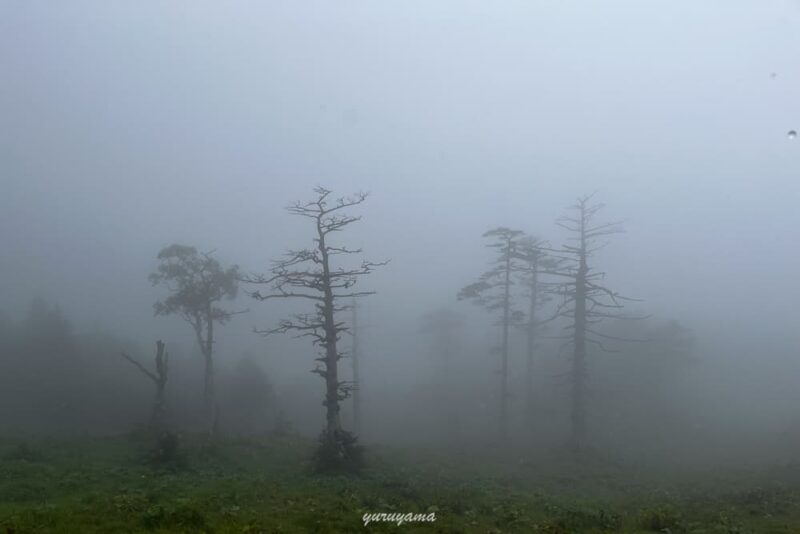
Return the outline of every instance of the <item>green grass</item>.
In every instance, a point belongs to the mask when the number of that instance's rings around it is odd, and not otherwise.
[[[724,473],[679,480],[650,474],[649,478],[597,460],[579,466],[559,457],[534,461],[488,459],[475,454],[451,455],[369,447],[369,468],[360,476],[320,476],[312,474],[309,462],[314,442],[296,437],[219,443],[216,447],[183,444],[184,465],[173,469],[155,468],[147,462],[144,444],[121,437],[60,441],[0,442],[0,532],[16,533],[37,532],[102,533],[153,532],[279,533],[328,532],[465,532],[488,533],[514,532],[571,533],[661,532],[730,533],[800,533],[800,479],[787,469],[774,473]],[[436,513],[436,522],[397,525],[373,522],[365,528],[361,519],[365,512]]]

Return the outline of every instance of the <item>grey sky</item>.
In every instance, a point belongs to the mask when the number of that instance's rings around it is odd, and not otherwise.
[[[158,332],[164,320],[152,318],[152,302],[161,293],[146,282],[159,247],[178,241],[217,251],[219,258],[258,271],[287,247],[309,242],[308,227],[281,209],[320,184],[343,194],[361,189],[373,192],[351,241],[374,259],[392,258],[392,263],[367,282],[380,292],[367,304],[373,322],[405,328],[433,306],[455,304],[455,292],[483,269],[486,257],[479,234],[496,224],[518,227],[559,243],[563,235],[552,222],[577,195],[598,190],[608,219],[625,219],[627,228],[599,258],[617,290],[645,299],[641,309],[706,325],[717,332],[746,325],[764,334],[781,330],[797,347],[800,337],[788,333],[796,324],[800,174],[800,141],[790,142],[785,133],[800,126],[800,3],[792,1],[546,2],[40,2],[0,1],[0,274],[0,307],[8,313],[25,307],[35,293],[60,304],[81,324],[98,323],[120,332]],[[241,301],[255,311],[235,327],[238,333],[278,316],[277,308]]]

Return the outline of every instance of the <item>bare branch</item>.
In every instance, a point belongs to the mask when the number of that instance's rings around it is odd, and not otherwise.
[[[156,383],[158,383],[159,379],[153,373],[148,370],[135,359],[127,354],[123,352],[119,353],[123,358],[129,362],[141,371],[145,375]]]

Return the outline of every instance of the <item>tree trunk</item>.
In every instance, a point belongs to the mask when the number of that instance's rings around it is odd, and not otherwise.
[[[574,334],[574,349],[572,367],[572,409],[571,418],[572,428],[571,445],[577,452],[586,446],[586,381],[587,377],[586,358],[586,280],[588,269],[586,258],[585,231],[582,224],[581,233],[581,242],[578,271],[576,276],[575,293]]]
[[[361,430],[361,384],[359,364],[359,354],[357,312],[356,302],[353,299],[352,308],[352,340],[353,338],[352,351],[353,379],[355,388],[353,392],[353,429],[356,434],[360,434]]]
[[[508,355],[510,316],[510,285],[511,263],[511,242],[506,243],[508,248],[506,252],[504,289],[503,312],[503,323],[501,355],[502,360],[501,367],[501,393],[500,428],[500,437],[504,442],[508,436]]]
[[[323,403],[326,408],[326,438],[331,444],[336,445],[338,435],[341,429],[339,397],[337,337],[334,316],[334,300],[330,277],[329,259],[325,243],[324,235],[320,230],[318,245],[322,259],[324,295],[323,304],[323,312],[325,336],[325,346],[326,352],[324,362],[325,366],[326,396]]]
[[[158,435],[164,429],[165,411],[165,387],[167,379],[167,371],[164,353],[165,344],[160,339],[157,343],[156,366],[156,396],[151,421],[151,426]]]
[[[209,434],[213,436],[218,425],[217,418],[214,382],[213,353],[213,318],[210,303],[206,311],[207,317],[206,338],[204,346],[205,367],[204,384],[204,404],[206,415],[207,430]]]
[[[532,428],[534,423],[534,390],[533,386],[534,376],[534,365],[536,334],[536,312],[538,296],[538,260],[535,251],[530,263],[531,271],[531,294],[529,314],[529,322],[527,334],[526,386],[526,418],[529,428]]]

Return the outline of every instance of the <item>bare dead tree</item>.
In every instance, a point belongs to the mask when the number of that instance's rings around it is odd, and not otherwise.
[[[164,429],[165,415],[165,389],[168,377],[168,363],[169,355],[165,351],[165,345],[160,339],[156,343],[155,372],[150,371],[134,358],[123,352],[119,353],[123,358],[134,366],[154,383],[156,390],[154,403],[150,420],[150,427],[158,434]]]
[[[222,300],[235,298],[237,293],[238,266],[234,265],[225,269],[210,253],[199,253],[194,247],[176,244],[161,249],[158,255],[159,263],[156,271],[148,277],[153,284],[165,283],[171,294],[166,298],[153,304],[156,315],[178,314],[191,325],[205,362],[203,396],[209,434],[215,435],[218,425],[218,406],[215,393],[213,356],[214,348],[214,323],[223,325],[237,313],[222,308],[218,305]]]
[[[512,324],[519,321],[523,314],[513,309],[512,287],[515,283],[513,274],[519,270],[518,241],[524,234],[524,232],[503,227],[499,227],[483,233],[483,237],[493,239],[486,247],[496,249],[497,255],[492,263],[493,267],[481,275],[478,281],[462,288],[458,294],[458,300],[466,299],[470,300],[491,312],[500,311],[500,318],[498,324],[501,328],[501,344],[499,351],[501,358],[499,437],[504,441],[508,438],[508,404],[509,394],[508,383],[509,331]]]
[[[353,289],[360,278],[371,273],[377,267],[387,263],[362,260],[360,265],[347,267],[333,264],[334,258],[361,254],[361,250],[332,244],[329,238],[362,218],[341,213],[346,209],[364,203],[368,194],[360,193],[350,197],[330,200],[331,191],[318,186],[314,191],[318,198],[306,203],[298,202],[287,208],[289,213],[311,219],[315,228],[314,247],[289,251],[284,258],[274,262],[269,274],[243,277],[242,282],[268,286],[266,291],[257,290],[248,293],[258,301],[277,299],[303,299],[313,302],[315,313],[295,314],[283,320],[274,328],[256,331],[265,335],[292,332],[297,338],[310,337],[313,345],[321,348],[314,372],[324,379],[327,388],[323,404],[326,410],[326,425],[323,431],[318,459],[320,468],[345,468],[356,467],[360,449],[355,444],[355,436],[343,430],[340,415],[340,402],[350,397],[353,392],[353,383],[339,379],[338,361],[344,356],[336,347],[341,333],[349,331],[344,321],[337,320],[337,314],[351,307],[340,302],[370,295],[375,291],[360,291]]]
[[[610,340],[631,341],[623,338],[617,338],[598,332],[595,325],[607,319],[639,319],[620,312],[626,301],[634,301],[602,285],[606,273],[590,268],[589,261],[593,254],[609,243],[599,241],[604,237],[624,231],[620,222],[596,223],[595,217],[605,204],[591,202],[594,194],[579,198],[569,209],[574,215],[563,216],[556,221],[557,225],[568,231],[571,235],[560,249],[550,251],[561,263],[560,267],[546,272],[567,278],[559,290],[561,301],[555,315],[567,319],[568,323],[564,328],[569,332],[564,338],[572,347],[572,366],[569,374],[571,386],[571,429],[570,444],[575,451],[585,449],[587,430],[586,414],[588,369],[587,364],[587,344],[604,351],[613,352],[605,343]]]
[[[354,387],[353,392],[353,419],[354,431],[358,436],[361,432],[361,385],[362,385],[359,365],[360,353],[358,323],[358,312],[357,301],[353,299],[351,305],[352,310],[351,325],[352,344],[351,349],[351,357]]]

